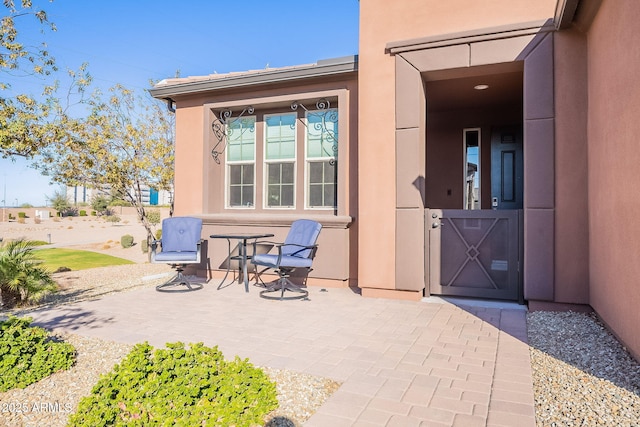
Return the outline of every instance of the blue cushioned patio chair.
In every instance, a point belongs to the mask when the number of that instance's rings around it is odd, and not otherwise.
[[[174,217],[165,219],[162,223],[162,236],[160,240],[153,241],[151,245],[151,262],[169,264],[178,272],[172,279],[156,287],[157,291],[168,292],[184,292],[196,290],[203,288],[202,283],[192,282],[182,273],[188,264],[199,264],[201,260],[201,243],[202,219],[190,217]]]
[[[254,265],[266,267],[263,272],[271,268],[278,274],[279,278],[273,282],[265,284],[266,288],[259,293],[261,297],[269,299],[294,299],[305,298],[309,295],[307,290],[293,283],[289,278],[294,270],[304,268],[310,271],[317,247],[316,242],[322,227],[319,222],[301,219],[293,222],[284,243],[266,242],[262,241],[257,243],[273,243],[278,250],[278,254],[257,254],[252,257],[251,261]],[[289,296],[284,296],[287,291],[293,294]]]

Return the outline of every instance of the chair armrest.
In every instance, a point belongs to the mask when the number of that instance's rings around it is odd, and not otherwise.
[[[279,267],[281,263],[282,257],[282,248],[285,246],[294,246],[299,248],[301,248],[292,254],[294,255],[302,251],[307,249],[311,249],[312,251],[311,255],[314,256],[313,251],[315,251],[317,247],[317,245],[303,245],[292,243],[282,243],[277,245],[278,251],[277,266]]]

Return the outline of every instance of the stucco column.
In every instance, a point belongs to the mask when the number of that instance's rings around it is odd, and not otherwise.
[[[396,129],[395,133],[396,155],[396,251],[395,289],[399,290],[414,291],[423,291],[425,284],[425,239],[424,216],[425,154],[426,149],[425,130],[426,104],[423,83],[420,72],[400,56],[396,56]]]
[[[554,80],[553,75],[553,36],[547,34],[526,57],[524,63],[524,186],[524,299],[553,301],[554,293],[555,186]]]

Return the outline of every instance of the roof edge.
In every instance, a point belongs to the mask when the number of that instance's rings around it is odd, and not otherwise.
[[[344,57],[321,60],[314,64],[292,68],[277,68],[251,73],[231,74],[209,79],[157,86],[149,90],[152,97],[163,99],[175,96],[199,93],[223,89],[299,80],[317,77],[351,73],[358,70],[358,55]]]
[[[506,25],[438,35],[398,41],[388,43],[385,49],[387,53],[394,54],[411,51],[482,41],[492,40],[515,37],[530,34],[534,34],[544,31],[551,31],[555,29],[551,19],[543,20]]]

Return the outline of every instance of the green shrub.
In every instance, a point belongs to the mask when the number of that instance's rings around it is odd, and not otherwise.
[[[108,211],[109,201],[107,197],[103,195],[97,195],[92,198],[91,202],[91,206],[95,211],[101,213],[99,214],[104,214]]]
[[[91,211],[90,215],[93,216],[97,216],[97,212],[95,211]]]
[[[75,350],[71,344],[53,341],[48,335],[47,331],[42,328],[29,326],[32,318],[19,318],[11,316],[8,320],[0,323],[0,393],[15,388],[23,388],[61,370],[67,370],[72,366],[75,360]]]
[[[27,218],[26,213],[24,212],[18,212],[18,218]]]
[[[121,237],[121,246],[124,248],[128,248],[132,247],[134,242],[134,238],[132,235],[126,234]]]
[[[80,210],[79,212],[79,216],[83,217],[86,216],[87,216],[87,214],[86,210]]]
[[[24,239],[9,241],[0,246],[0,294],[2,302],[2,308],[11,308],[24,302],[36,302],[49,293],[57,290],[57,286],[50,273],[46,268],[42,266],[42,261],[36,257],[34,251],[35,243]]]
[[[154,225],[154,226],[159,224],[161,220],[161,214],[159,209],[150,209],[146,211],[146,217],[149,224]]]
[[[262,370],[237,357],[232,361],[226,361],[217,347],[206,347],[202,343],[192,344],[187,349],[183,343],[166,343],[166,349],[155,349],[147,343],[136,345],[126,358],[108,374],[101,377],[89,396],[80,401],[77,412],[70,417],[68,426],[96,426],[119,425],[154,426],[167,425],[190,426],[204,425],[211,426],[243,426],[262,425],[267,414],[278,406],[275,385]]]
[[[108,222],[110,222],[114,224],[121,221],[121,218],[117,215],[109,215],[104,219]]]
[[[155,234],[156,240],[161,240],[162,236],[162,229],[157,229]]]
[[[149,247],[147,240],[142,240],[141,243],[141,249],[143,253],[148,253]]]

